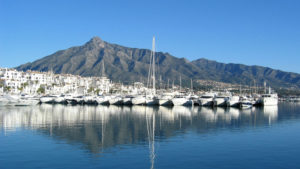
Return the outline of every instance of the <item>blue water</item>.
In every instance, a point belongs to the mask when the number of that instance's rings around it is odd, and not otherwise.
[[[136,106],[132,107],[100,106],[83,106],[43,105],[31,107],[0,107],[0,169],[26,168],[30,169],[39,168],[129,168],[216,168],[220,169],[245,168],[253,169],[278,168],[300,168],[300,104],[288,103],[281,103],[276,107],[255,108],[243,110],[219,108],[215,109],[196,107],[191,108],[183,107],[168,108],[164,107],[150,107]]]

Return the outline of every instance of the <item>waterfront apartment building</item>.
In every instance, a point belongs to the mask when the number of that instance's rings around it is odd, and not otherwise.
[[[77,75],[63,74],[55,74],[51,72],[47,72],[27,71],[26,72],[20,71],[15,70],[17,69],[0,68],[0,93],[4,93],[19,94],[23,93],[26,94],[53,94],[57,95],[62,94],[76,94],[80,95],[87,94],[100,94],[109,93],[111,85],[110,79],[103,77],[82,77]]]

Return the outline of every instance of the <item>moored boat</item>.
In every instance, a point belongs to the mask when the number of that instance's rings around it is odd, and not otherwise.
[[[202,106],[213,106],[213,100],[216,94],[211,92],[207,93],[206,93],[199,97],[198,102],[199,105]]]

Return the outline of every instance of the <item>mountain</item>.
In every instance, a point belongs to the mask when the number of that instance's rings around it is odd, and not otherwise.
[[[106,42],[97,37],[93,37],[90,41],[81,46],[72,47],[68,49],[55,52],[55,53],[30,63],[27,63],[19,66],[15,69],[26,71],[26,70],[47,71],[53,70],[56,73],[63,73],[74,74],[84,76],[103,76],[102,70],[105,70],[105,75],[116,82],[131,83],[135,81],[146,81],[148,73],[151,50],[146,49],[130,48]],[[170,80],[170,82],[175,81],[175,85],[179,83],[179,77],[181,76],[184,85],[190,84],[190,78],[205,80],[211,80],[230,83],[243,84],[249,84],[255,82],[261,85],[265,81],[273,87],[279,88],[280,87],[289,87],[300,88],[300,74],[271,69],[271,68],[259,66],[248,66],[240,64],[226,64],[201,58],[201,59],[190,61],[184,58],[178,58],[173,56],[168,53],[156,52],[156,59],[158,78],[161,76],[162,81]],[[103,69],[103,64],[106,69]]]

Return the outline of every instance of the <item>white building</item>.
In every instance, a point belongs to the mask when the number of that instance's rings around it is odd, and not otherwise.
[[[51,72],[44,72],[28,71],[26,72],[18,71],[14,69],[0,68],[0,93],[9,93],[18,94],[22,93],[31,94],[39,94],[39,92],[43,92],[43,94],[90,94],[95,94],[95,92],[99,92],[100,94],[109,92],[111,85],[110,80],[105,77],[82,77],[77,75],[63,74],[55,74]]]

